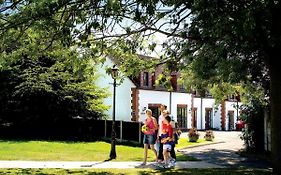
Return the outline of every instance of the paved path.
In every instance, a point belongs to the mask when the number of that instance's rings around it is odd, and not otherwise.
[[[213,144],[202,146],[178,150],[183,153],[197,158],[205,162],[225,167],[230,167],[235,168],[239,167],[262,168],[270,168],[270,166],[267,162],[259,160],[256,158],[249,158],[243,157],[236,153],[243,148],[243,142],[240,138],[241,132],[235,131],[228,132],[224,131],[214,131],[216,144]],[[201,137],[205,134],[201,133],[200,137]]]
[[[264,162],[259,161],[255,159],[249,159],[239,156],[236,152],[243,148],[243,141],[239,138],[240,132],[231,132],[215,131],[215,140],[213,144],[202,146],[198,146],[190,148],[183,149],[177,150],[185,154],[195,157],[202,161],[178,161],[175,168],[220,168],[239,167],[262,168],[270,168],[270,166]],[[73,168],[119,168],[123,169],[132,168],[157,168],[154,163],[149,163],[145,166],[140,166],[141,162],[126,162],[106,161],[100,162],[88,161],[90,162],[82,161],[10,161],[0,160],[0,168],[68,168],[66,169]],[[187,133],[183,133],[181,137],[187,137]],[[201,133],[200,137],[204,137],[204,133]]]

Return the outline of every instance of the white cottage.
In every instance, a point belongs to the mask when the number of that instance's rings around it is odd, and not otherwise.
[[[159,115],[159,108],[161,104],[165,104],[173,117],[174,120],[177,121],[181,129],[188,129],[194,127],[201,130],[207,129],[230,130],[235,130],[235,123],[240,112],[234,107],[237,103],[234,98],[225,102],[218,106],[215,106],[215,100],[210,97],[200,97],[185,91],[177,82],[180,73],[171,73],[171,81],[173,88],[172,92],[167,91],[164,87],[155,85],[155,81],[163,69],[162,65],[159,65],[154,72],[143,71],[138,78],[132,79],[126,76],[124,80],[116,89],[116,120],[129,121],[143,121],[145,118],[145,110],[149,108],[153,111],[153,114],[157,119]],[[106,74],[105,67],[112,67],[114,64],[111,59],[107,58],[106,62],[100,66],[99,71],[101,75],[97,83],[99,86],[108,88],[109,92],[113,92],[113,80],[110,75]],[[104,103],[112,106],[113,101],[111,96],[105,100]],[[106,112],[110,119],[112,115],[112,108]],[[145,56],[144,58],[150,58]],[[238,105],[241,105],[239,101]]]
[[[131,99],[132,89],[136,88],[135,84],[128,78],[125,78],[123,82],[123,83],[117,85],[116,90],[116,101],[115,105],[116,109],[116,120],[127,121],[131,121],[132,110],[131,107]],[[106,73],[106,68],[111,67],[113,67],[114,63],[111,59],[107,58],[104,64],[100,65],[98,69],[100,76],[97,81],[97,85],[101,87],[107,88],[110,93],[114,92],[113,91],[113,80],[111,76]],[[113,99],[112,101],[113,93],[112,95],[104,100],[104,104],[111,106],[111,107],[107,112],[106,110],[106,115],[110,118],[112,118],[113,110],[112,111]]]

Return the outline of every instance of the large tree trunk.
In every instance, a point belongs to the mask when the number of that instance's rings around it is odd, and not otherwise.
[[[272,157],[273,173],[277,175],[277,174],[280,175],[281,173],[281,121],[281,81],[280,74],[281,64],[276,62],[278,62],[278,58],[275,57],[270,60],[268,65],[270,73],[270,94],[271,116],[272,136]]]

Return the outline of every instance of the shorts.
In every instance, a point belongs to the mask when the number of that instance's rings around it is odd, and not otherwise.
[[[156,139],[155,135],[149,134],[144,134],[143,140],[143,144],[155,145],[154,144],[156,143]]]
[[[169,144],[163,144],[163,150],[167,149],[165,150],[170,151],[171,151],[171,145]]]

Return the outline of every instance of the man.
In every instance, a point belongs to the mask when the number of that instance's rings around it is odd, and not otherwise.
[[[158,153],[157,158],[158,158],[158,162],[162,162],[164,161],[163,152],[163,144],[161,142],[161,135],[163,131],[162,132],[163,128],[163,122],[166,116],[168,115],[167,106],[163,104],[161,104],[160,109],[160,113],[161,113],[158,119],[158,125],[159,125],[158,129],[158,133],[157,135],[158,137],[157,141],[159,145],[158,149]]]

